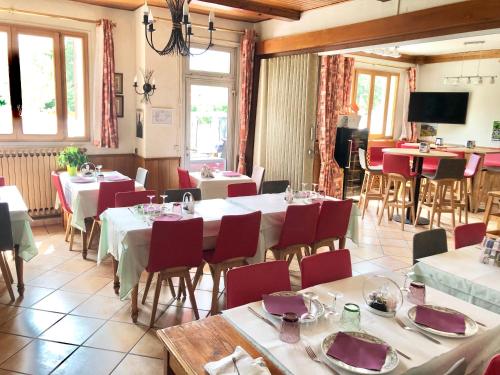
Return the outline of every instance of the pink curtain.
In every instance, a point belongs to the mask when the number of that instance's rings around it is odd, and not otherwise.
[[[115,68],[114,53],[113,30],[113,25],[111,21],[107,20],[102,20],[103,36],[103,49],[102,53],[103,57],[102,88],[102,123],[98,133],[95,137],[95,145],[102,148],[118,148],[118,127],[115,100],[115,89],[114,82]]]
[[[411,93],[416,91],[416,68],[411,66],[408,70],[409,89]],[[417,130],[417,126],[416,123],[412,122],[411,124],[410,122],[410,131],[411,129],[410,138],[410,142],[416,142],[418,138]]]
[[[352,58],[345,58],[341,55],[323,56],[321,62],[317,118],[317,123],[318,139],[321,161],[320,177],[319,181],[320,189],[325,191],[328,195],[341,198],[342,192],[342,174],[340,168],[334,158],[334,152],[338,118],[342,112],[349,112],[353,77],[354,61]]]
[[[238,162],[238,172],[243,174],[246,173],[246,152],[249,129],[249,123],[252,95],[255,48],[256,35],[255,30],[247,29],[242,37],[240,47],[240,69],[241,81],[239,110],[240,120]]]

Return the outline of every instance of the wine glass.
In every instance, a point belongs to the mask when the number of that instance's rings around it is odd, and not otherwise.
[[[309,301],[308,312],[302,314],[300,318],[302,322],[307,323],[311,323],[315,321],[316,321],[316,317],[317,316],[312,313],[312,305],[313,301],[318,299],[318,296],[313,292],[305,292],[301,294]]]
[[[102,175],[101,170],[103,167],[102,165],[97,165],[96,168],[97,176],[101,176]]]
[[[152,214],[154,210],[153,204],[153,200],[155,197],[155,195],[147,195],[147,198],[148,196],[150,203],[149,201],[148,212],[149,210],[150,214]]]
[[[308,183],[304,182],[302,182],[301,185],[302,185],[302,189],[301,191],[304,198],[307,198],[307,191]]]
[[[318,183],[312,183],[312,193],[313,197],[317,197],[318,195]]]
[[[326,312],[325,313],[325,317],[327,318],[331,318],[335,320],[339,320],[340,318],[341,313],[336,309],[337,300],[343,298],[343,294],[340,292],[332,291],[327,293],[331,298],[332,296],[332,301],[331,305],[325,307]]]
[[[400,289],[404,292],[409,292],[409,281],[411,284],[412,278],[415,274],[413,267],[406,271],[401,272],[403,273],[404,279],[403,285]]]

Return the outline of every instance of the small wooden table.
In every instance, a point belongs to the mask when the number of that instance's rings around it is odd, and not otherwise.
[[[182,375],[206,374],[203,366],[209,362],[216,361],[233,353],[236,346],[242,347],[248,354],[254,358],[263,357],[267,366],[272,374],[282,374],[282,372],[269,360],[264,356],[228,322],[222,316],[218,315],[204,319],[176,326],[171,327],[157,331],[157,335],[164,346],[164,374],[173,375],[171,374]]]
[[[410,156],[414,158],[413,171],[416,172],[416,177],[414,201],[415,213],[417,210],[419,199],[422,172],[423,168],[423,158],[435,158],[444,159],[455,158],[458,156],[451,152],[432,150],[426,153],[421,152],[417,149],[409,148],[384,148],[382,151],[387,154],[407,156]],[[416,219],[418,225],[426,225],[430,222],[425,218],[420,217]],[[406,223],[411,223],[411,212],[409,207],[406,214]],[[398,221],[403,220],[396,214],[393,220]]]

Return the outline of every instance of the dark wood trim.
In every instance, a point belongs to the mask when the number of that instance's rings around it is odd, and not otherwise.
[[[387,56],[383,56],[371,53],[363,52],[357,52],[355,53],[350,53],[349,55],[372,58],[380,60],[395,62],[414,64],[417,64],[420,57],[421,56],[414,56],[410,55],[402,54],[400,58],[396,58]]]
[[[425,56],[416,56],[416,64],[428,64],[448,62],[454,62],[459,61],[470,60],[489,59],[500,58],[500,49],[496,49],[492,50],[476,51],[471,51],[460,53],[443,54],[439,55]]]
[[[453,34],[500,28],[500,8],[498,0],[469,0],[461,2],[363,22],[305,33],[264,40],[257,44],[256,54],[260,56],[270,56],[311,52],[320,52],[399,42]]]
[[[258,3],[250,2],[247,0],[201,0],[207,3],[213,4],[235,8],[256,13],[260,15],[267,16],[271,17],[271,18],[289,21],[300,20],[301,16],[301,11],[285,8],[272,6]]]
[[[255,139],[256,123],[257,112],[258,96],[260,76],[260,72],[261,64],[262,59],[256,55],[254,63],[253,82],[251,104],[249,120],[249,127],[246,147],[245,156],[246,154],[247,175],[251,175],[253,170],[254,150]]]

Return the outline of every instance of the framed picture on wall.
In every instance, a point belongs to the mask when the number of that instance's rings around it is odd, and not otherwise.
[[[124,91],[123,88],[124,88],[123,81],[123,73],[115,73],[114,78],[115,94],[118,95],[123,95]]]
[[[173,109],[163,108],[152,108],[152,124],[157,125],[164,125],[169,126],[173,125],[174,110]]]
[[[115,96],[115,101],[117,116],[119,118],[123,118],[124,116],[124,97],[122,96]]]

